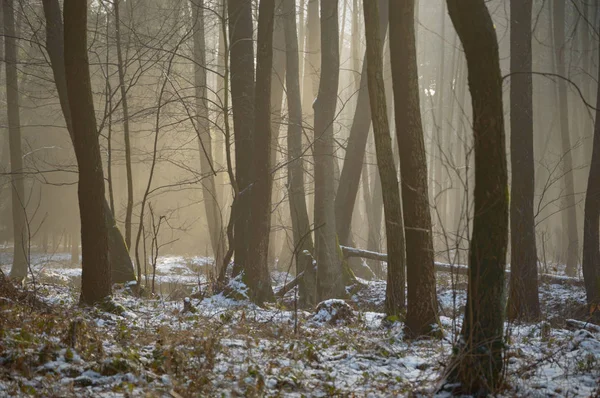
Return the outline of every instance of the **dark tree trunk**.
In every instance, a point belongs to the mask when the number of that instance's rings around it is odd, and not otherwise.
[[[284,29],[286,44],[286,83],[288,106],[288,130],[287,134],[288,156],[288,189],[295,250],[296,268],[296,274],[305,273],[299,284],[300,305],[305,306],[312,306],[317,304],[316,291],[316,275],[311,256],[304,255],[304,250],[313,253],[314,249],[305,197],[304,178],[304,170],[302,154],[302,141],[303,127],[299,77],[299,65],[298,44],[296,30],[295,0],[283,0]]]
[[[388,118],[384,83],[383,78],[383,58],[382,43],[378,18],[379,11],[377,2],[370,0],[363,0],[366,41],[366,56],[368,87],[374,134],[379,174],[382,182],[382,193],[384,206],[388,259],[388,269],[385,306],[387,316],[400,316],[404,309],[405,303],[405,254],[404,229],[399,187],[394,160]]]
[[[584,218],[583,253],[583,261],[582,266],[588,305],[591,307],[600,305],[600,235],[599,231],[600,225],[600,116],[600,83],[598,86],[595,124],[594,133],[591,164],[590,167],[587,190],[585,199]],[[598,76],[600,79],[600,68],[598,68]]]
[[[66,126],[72,141],[74,142],[73,128],[67,90],[64,57],[63,26],[60,6],[58,0],[49,0],[43,2],[46,25],[46,45],[51,65],[61,107],[65,120]],[[117,226],[112,212],[106,199],[104,203],[106,228],[107,226],[109,237],[109,258],[111,265],[111,277],[113,283],[123,283],[135,280],[135,275],[133,269],[133,264],[123,237]]]
[[[321,76],[318,95],[313,105],[315,115],[314,130],[314,165],[315,197],[314,212],[316,257],[317,265],[317,288],[319,300],[344,297],[345,293],[345,281],[342,260],[338,254],[338,246],[335,222],[334,203],[335,198],[334,183],[334,145],[333,126],[337,104],[337,97],[339,73],[338,22],[338,0],[328,0],[321,4],[320,24],[321,28]]]
[[[119,4],[121,0],[115,0],[113,4],[115,15],[115,30],[117,57],[117,65],[123,115],[124,140],[125,150],[125,160],[127,179],[127,199],[125,223],[125,241],[128,251],[131,247],[133,200],[133,182],[129,122],[127,94],[127,89],[125,85],[125,67],[122,54],[121,31],[121,23],[119,9]]]
[[[243,277],[250,291],[250,298],[256,303],[261,304],[266,301],[272,301],[274,298],[268,266],[269,235],[271,222],[271,190],[272,184],[271,167],[271,73],[273,58],[273,35],[275,0],[260,0],[259,10],[257,42],[257,56],[254,128],[254,181],[250,189],[251,201],[250,223],[251,231],[247,244],[249,244]]]
[[[253,152],[247,149],[254,147],[253,135],[254,121],[254,57],[253,40],[252,3],[247,0],[229,0],[227,5],[230,42],[230,69],[232,112],[234,125],[236,181],[239,191],[234,201],[232,217],[234,217],[234,251],[235,255],[233,272],[234,276],[240,274],[247,260],[248,241],[250,237],[248,221],[251,209],[251,196],[248,188],[253,181],[253,171],[254,165]]]
[[[347,245],[350,237],[352,215],[358,191],[365,150],[371,122],[371,109],[369,105],[369,94],[367,82],[367,63],[364,61],[361,73],[356,108],[346,150],[335,201],[336,226],[339,240],[341,245]],[[388,0],[378,0],[379,18],[379,39],[383,43],[387,31],[388,21]]]
[[[565,185],[564,200],[565,209],[563,219],[566,221],[562,231],[566,231],[563,235],[566,239],[566,269],[565,271],[568,276],[575,276],[577,272],[578,254],[578,234],[573,169],[572,150],[569,126],[568,95],[566,81],[562,79],[558,79],[558,96],[560,119],[561,145],[563,154],[562,161]],[[553,0],[553,27],[556,73],[562,76],[567,76],[566,70],[565,23],[565,0]]]
[[[91,88],[87,50],[87,3],[79,0],[64,0],[64,53],[67,91],[72,119],[74,147],[79,171],[78,193],[81,222],[82,260],[82,277],[81,302],[88,304],[97,303],[111,294],[111,279],[108,249],[108,231],[105,221],[105,212],[104,179]]]
[[[473,225],[469,254],[469,270],[468,289],[461,343],[453,365],[453,378],[460,383],[460,392],[466,394],[485,394],[493,391],[500,386],[503,365],[504,287],[507,243],[508,239],[508,194],[502,95],[502,82],[499,64],[499,52],[495,29],[484,0],[447,0],[449,13],[463,46],[467,60],[469,85],[472,99],[475,164],[475,175]]]
[[[389,18],[390,24],[390,47],[397,141],[400,155],[400,164],[402,188],[402,199],[406,242],[407,286],[407,306],[406,331],[408,336],[415,337],[431,333],[438,325],[436,286],[434,270],[434,258],[431,217],[428,194],[427,165],[420,108],[415,29],[415,0],[399,0],[390,2]]]
[[[222,225],[222,217],[219,205],[214,173],[215,169],[212,154],[212,141],[207,100],[206,48],[204,26],[204,0],[192,0],[192,9],[194,53],[194,76],[196,100],[196,114],[200,161],[201,172],[203,176],[202,187],[203,201],[215,264],[222,266],[225,250],[225,237]]]
[[[511,160],[512,176],[510,210],[511,256],[510,293],[508,300],[507,313],[508,319],[536,320],[540,315],[538,292],[537,263],[534,212],[534,155],[533,132],[532,65],[532,36],[531,31],[532,9],[532,0],[511,0],[510,36],[511,40],[510,114],[511,132]]]
[[[27,200],[25,197],[20,125],[19,102],[19,94],[17,70],[17,55],[14,10],[14,2],[10,0],[2,0],[5,43],[6,98],[7,106],[10,155],[11,189],[12,195],[13,241],[13,262],[10,273],[11,278],[20,281],[26,279],[29,245],[29,233],[27,225],[26,204]]]

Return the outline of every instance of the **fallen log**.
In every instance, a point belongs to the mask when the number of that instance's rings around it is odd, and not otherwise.
[[[340,246],[343,254],[346,257],[359,257],[379,261],[387,261],[387,254],[365,250],[344,246]],[[551,284],[566,284],[574,286],[584,286],[584,281],[581,279],[559,275],[547,274],[541,273],[543,274],[539,274],[540,281]],[[451,272],[460,275],[467,275],[468,271],[468,266],[464,265],[455,265],[436,262],[435,265],[435,270],[438,272]],[[510,270],[506,270],[506,275],[510,275]]]

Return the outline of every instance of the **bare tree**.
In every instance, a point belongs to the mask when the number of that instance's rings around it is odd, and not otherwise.
[[[337,104],[337,97],[339,74],[338,0],[331,0],[322,3],[320,9],[321,45],[321,76],[317,98],[313,105],[315,115],[314,128],[314,164],[315,196],[314,203],[315,243],[317,267],[317,289],[319,300],[345,296],[345,280],[342,260],[338,254],[338,245],[336,229],[334,205],[335,196],[334,165],[334,143],[333,126]]]
[[[503,365],[504,290],[506,254],[508,239],[508,195],[502,93],[502,81],[500,72],[498,43],[494,26],[484,0],[447,0],[449,14],[463,46],[468,66],[468,80],[472,98],[475,163],[475,175],[473,225],[469,254],[468,289],[464,320],[456,356],[451,365],[451,378],[460,383],[459,392],[466,394],[484,394],[494,391],[500,384]]]
[[[394,160],[387,111],[383,73],[383,47],[378,20],[379,12],[377,2],[370,0],[363,0],[366,41],[366,58],[369,96],[376,148],[378,168],[382,183],[382,190],[385,218],[386,235],[387,239],[388,267],[385,308],[388,316],[400,316],[405,306],[405,257],[404,226],[402,216],[402,205],[400,199],[400,193]]]
[[[81,302],[88,304],[97,303],[111,294],[110,262],[108,256],[108,232],[105,222],[105,192],[101,158],[92,96],[87,49],[87,19],[88,3],[77,0],[64,0],[64,38],[66,82],[73,127],[73,138],[79,173],[78,192],[81,222],[82,260],[82,279]]]
[[[269,236],[271,221],[271,189],[272,185],[271,168],[272,159],[271,152],[271,71],[273,63],[273,35],[275,4],[275,0],[261,0],[259,4],[255,98],[254,134],[253,145],[254,153],[253,182],[250,188],[251,202],[250,217],[251,233],[248,237],[247,262],[243,264],[244,270],[243,278],[250,290],[250,299],[259,304],[274,298],[268,266]],[[236,149],[247,150],[247,148]]]
[[[6,87],[10,159],[13,229],[13,262],[10,273],[10,278],[21,281],[27,277],[27,253],[29,246],[29,235],[26,224],[26,203],[24,183],[21,136],[21,126],[19,110],[19,92],[17,70],[17,54],[14,9],[13,0],[2,0],[4,31]]]
[[[371,109],[369,105],[369,94],[367,80],[367,63],[364,62],[358,82],[358,93],[355,113],[349,136],[335,201],[336,225],[340,244],[345,245],[349,244],[352,214],[357,196],[365,151],[371,123]],[[388,24],[388,0],[378,0],[379,17],[378,18],[380,41],[384,42]]]
[[[316,295],[316,276],[311,257],[304,254],[305,250],[312,254],[314,247],[310,227],[310,223],[306,203],[304,181],[304,162],[302,156],[302,138],[303,130],[302,109],[299,79],[299,67],[298,44],[296,29],[295,0],[283,0],[283,6],[284,28],[286,44],[286,83],[288,106],[288,129],[287,133],[288,159],[288,186],[291,216],[294,240],[296,265],[297,274],[304,273],[299,286],[300,300],[301,305],[306,306],[315,305],[317,300]]]
[[[402,197],[406,243],[407,285],[407,311],[406,326],[407,334],[414,337],[428,334],[437,329],[437,303],[431,216],[428,197],[427,166],[420,107],[415,29],[415,0],[390,1],[389,19],[390,31],[390,46],[397,141],[400,155],[400,166],[402,186]]]
[[[577,272],[578,256],[578,235],[577,220],[575,202],[575,195],[572,152],[571,140],[569,128],[569,115],[566,80],[562,79],[558,79],[558,95],[561,141],[562,150],[563,154],[562,159],[562,164],[564,176],[565,190],[564,202],[566,207],[563,213],[564,226],[563,231],[565,231],[564,237],[566,242],[566,274],[570,276],[575,276]],[[566,77],[565,42],[565,0],[553,0],[553,22],[554,57],[557,75]]]
[[[583,261],[582,266],[588,305],[594,311],[600,303],[600,232],[599,234],[600,226],[600,84],[598,87],[592,155],[585,200],[584,221]],[[600,67],[598,70],[598,76],[600,79]]]
[[[119,79],[119,84],[121,96],[121,102],[123,113],[123,122],[125,150],[125,161],[127,177],[127,201],[125,223],[125,241],[129,251],[131,248],[132,226],[133,202],[133,182],[129,120],[129,115],[126,86],[125,81],[125,67],[122,52],[121,21],[119,4],[121,0],[114,0],[113,5],[115,16],[115,32],[117,56],[117,67]]]
[[[523,319],[536,320],[540,315],[538,292],[537,265],[534,212],[534,156],[533,133],[532,66],[532,35],[531,31],[532,7],[532,0],[512,0],[510,9],[511,17],[510,23],[511,35],[510,125],[511,137],[511,164],[512,174],[510,207],[511,257],[510,292],[506,315],[511,319]]]
[[[196,119],[199,147],[201,172],[203,176],[202,187],[204,206],[215,263],[221,266],[224,258],[225,240],[222,224],[222,220],[215,180],[215,172],[212,151],[212,140],[208,110],[207,93],[206,48],[204,26],[204,0],[192,0],[193,39],[194,47],[194,76],[196,100]]]
[[[46,47],[51,65],[59,99],[67,130],[73,143],[74,137],[72,120],[67,91],[64,56],[63,25],[60,7],[58,0],[48,0],[43,2],[46,27]],[[104,202],[105,220],[109,236],[109,247],[111,267],[111,277],[113,283],[122,283],[135,280],[135,275],[133,269],[133,264],[122,235],[116,224],[113,214],[106,199]],[[79,256],[77,253],[77,262]]]
[[[247,148],[253,148],[254,108],[254,57],[252,11],[251,2],[246,0],[228,0],[227,10],[230,40],[230,57],[231,97],[234,129],[235,149],[235,177],[238,189],[232,208],[232,217],[234,217],[234,250],[235,256],[233,272],[234,276],[240,274],[247,259],[247,251],[250,234],[248,221],[251,205],[249,187],[253,183],[252,174],[254,163],[252,151]]]

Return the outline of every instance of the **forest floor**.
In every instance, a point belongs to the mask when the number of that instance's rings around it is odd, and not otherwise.
[[[137,298],[126,285],[114,289],[114,305],[103,308],[82,308],[77,305],[80,269],[69,264],[69,255],[33,255],[31,270],[34,276],[26,287],[49,307],[33,307],[9,297],[0,297],[0,396],[112,397],[281,396],[380,396],[431,395],[439,387],[461,324],[461,316],[466,296],[464,279],[452,284],[449,274],[438,273],[438,291],[443,339],[404,340],[402,323],[383,319],[385,282],[363,282],[363,288],[344,303],[331,301],[314,311],[294,311],[294,292],[290,292],[283,300],[266,308],[219,295],[191,300],[193,311],[184,311],[184,299],[203,279],[207,258],[161,257],[157,266],[156,297]],[[535,324],[507,324],[506,385],[500,396],[588,397],[600,394],[600,328],[586,322],[584,290],[580,287],[542,284],[540,294],[545,321]],[[272,277],[277,290],[289,276],[276,271]],[[6,254],[0,254],[1,269],[8,271],[10,259]]]

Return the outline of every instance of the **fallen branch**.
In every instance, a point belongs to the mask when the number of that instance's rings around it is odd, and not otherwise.
[[[302,271],[292,280],[286,284],[276,293],[276,297],[282,297],[298,285],[300,281],[304,275],[304,271]]]
[[[359,257],[379,261],[383,261],[387,262],[387,254],[365,250],[344,246],[340,246],[344,257]],[[566,284],[574,286],[584,286],[584,281],[580,279],[564,276],[549,274],[539,274],[539,278],[543,282],[551,284]],[[468,266],[464,265],[454,265],[436,262],[435,265],[435,270],[438,272],[452,272],[461,275],[467,275],[468,271]],[[510,270],[506,270],[507,277],[510,273]]]
[[[566,322],[566,326],[575,329],[583,329],[593,333],[600,333],[600,326],[597,325],[592,323],[579,321],[574,319],[567,319]]]

